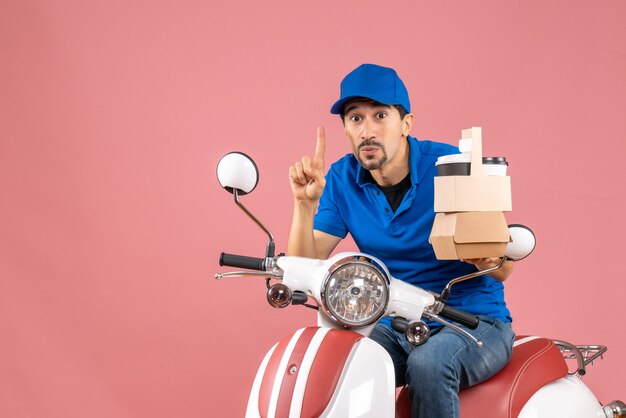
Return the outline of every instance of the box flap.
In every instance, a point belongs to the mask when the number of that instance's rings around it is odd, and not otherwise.
[[[454,242],[459,244],[466,243],[497,242],[509,242],[509,236],[508,227],[503,212],[462,212],[456,214],[456,226],[454,229]]]
[[[454,234],[457,218],[458,213],[436,213],[435,218],[431,232],[431,238],[434,236],[449,236]]]
[[[474,127],[462,130],[462,139],[471,139],[472,143],[470,175],[476,177],[481,177],[485,176],[482,167],[482,131],[481,127]]]

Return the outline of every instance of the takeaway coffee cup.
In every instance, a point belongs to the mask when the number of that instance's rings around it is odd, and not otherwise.
[[[437,159],[436,165],[439,177],[440,176],[470,175],[470,154],[463,154],[455,154],[442,156]],[[483,172],[487,175],[491,175],[506,176],[508,164],[505,157],[483,157]]]
[[[437,171],[439,176],[470,175],[470,154],[453,154],[439,157],[436,163]]]
[[[508,164],[505,157],[483,157],[483,170],[487,175],[506,176]]]

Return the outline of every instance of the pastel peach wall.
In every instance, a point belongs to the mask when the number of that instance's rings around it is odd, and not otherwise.
[[[412,1],[396,2],[318,1],[314,2],[161,0],[60,1],[4,0],[0,3],[0,408],[0,417],[241,417],[255,370],[266,350],[282,335],[313,322],[313,314],[303,309],[272,310],[264,300],[264,282],[252,279],[212,280],[220,250],[260,256],[266,242],[262,233],[237,210],[215,180],[215,164],[224,153],[237,149],[255,157],[262,173],[259,188],[244,201],[275,233],[279,250],[285,249],[292,207],[287,177],[288,165],[314,149],[316,125],[327,127],[329,162],[349,151],[338,119],[328,114],[342,76],[363,61],[394,66],[409,86],[416,119],[414,136],[454,143],[464,127],[482,126],[486,153],[507,156],[513,183],[514,209],[507,219],[533,226],[539,241],[535,254],[517,267],[506,288],[518,333],[540,334],[579,343],[607,344],[610,352],[584,378],[603,401],[625,397],[626,341],[623,327],[625,204],[623,172],[626,144],[626,3],[622,1]]]

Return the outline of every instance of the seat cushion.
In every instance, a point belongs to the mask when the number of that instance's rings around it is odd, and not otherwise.
[[[512,418],[517,417],[522,408],[534,393],[545,384],[564,377],[568,373],[567,365],[558,347],[550,339],[539,337],[518,336],[515,341],[512,356],[506,366],[497,374],[481,384],[461,390],[459,394],[461,406],[461,416],[469,418],[477,417],[486,418]],[[404,387],[397,398],[396,417],[401,418],[411,416],[410,402],[408,388]]]

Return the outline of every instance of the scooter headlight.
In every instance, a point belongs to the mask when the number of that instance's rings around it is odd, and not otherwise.
[[[332,266],[322,286],[321,292],[322,306],[327,314],[343,325],[349,327],[356,327],[369,325],[377,321],[384,314],[389,298],[389,280],[383,269],[379,268],[373,260],[364,256],[350,256],[339,261]]]

